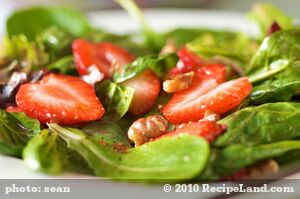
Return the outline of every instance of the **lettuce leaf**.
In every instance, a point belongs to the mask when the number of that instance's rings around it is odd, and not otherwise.
[[[117,83],[120,83],[135,76],[146,69],[150,69],[157,74],[158,77],[161,78],[165,75],[166,75],[169,70],[175,66],[178,60],[178,56],[177,55],[172,53],[164,56],[153,55],[149,55],[142,57],[138,57],[136,60],[129,64],[125,65],[123,70],[115,72],[113,76],[113,80]]]
[[[86,34],[90,29],[89,23],[85,17],[79,12],[70,8],[62,7],[34,7],[14,12],[8,19],[6,24],[7,32],[10,37],[14,35],[23,34],[31,41],[41,34],[44,30],[52,26],[56,26],[62,28],[66,30],[75,36],[81,36]]]
[[[180,181],[189,179],[200,173],[204,168],[209,155],[209,145],[204,139],[190,135],[184,135],[180,136],[163,138],[154,142],[150,142],[139,147],[130,149],[126,152],[121,153],[106,145],[102,145],[96,140],[92,136],[88,136],[78,129],[66,128],[61,127],[55,124],[48,124],[49,128],[55,132],[67,142],[69,147],[81,154],[81,155],[89,164],[97,176],[109,177],[115,179],[124,179],[141,180],[153,182],[159,182],[166,181],[170,182],[175,181]]]
[[[260,30],[261,36],[261,38],[264,38],[267,34],[268,31],[270,27],[274,22],[278,23],[281,28],[284,29],[288,29],[292,28],[293,23],[292,18],[281,11],[281,10],[270,3],[257,3],[255,4],[254,4],[251,10],[248,14],[249,18],[255,22],[258,26]]]
[[[95,85],[96,93],[99,98],[103,104],[105,108],[105,116],[109,118],[109,119],[113,121],[117,121],[123,117],[127,112],[129,108],[134,95],[134,89],[130,87],[126,87],[115,84],[117,83],[111,82],[110,80],[106,80],[102,82]]]

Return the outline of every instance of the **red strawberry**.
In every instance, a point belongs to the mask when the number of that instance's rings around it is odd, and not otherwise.
[[[180,60],[179,61],[177,64],[176,68],[172,69],[172,73],[174,74],[190,72],[190,71],[195,70],[207,64],[207,62],[202,58],[195,53],[190,51],[185,47],[183,47],[177,52],[177,56],[178,55]]]
[[[124,49],[111,43],[106,42],[95,44],[89,42],[83,39],[75,39],[72,44],[73,53],[77,68],[79,74],[84,75],[88,73],[88,68],[94,65],[106,76],[104,77],[110,78],[113,72],[113,67],[115,64],[119,65],[123,65],[129,63],[133,61],[134,57],[130,54]]]
[[[191,122],[184,124],[183,124],[176,128],[176,130],[172,132],[165,134],[162,136],[160,138],[168,136],[174,136],[186,133],[203,137],[209,142],[211,143],[212,142],[224,131],[224,128],[220,125],[218,124],[214,121],[204,120],[202,120],[198,122]]]
[[[185,123],[192,121],[197,121],[203,118],[205,111],[211,111],[215,113],[220,114],[224,113],[240,104],[243,99],[246,98],[252,89],[251,83],[249,83],[248,78],[245,77],[229,81],[222,84],[218,85],[215,79],[209,79],[203,78],[199,80],[199,77],[195,76],[191,87],[186,90],[181,92],[175,93],[169,102],[165,106],[162,111],[164,116],[171,122],[176,124]]]
[[[45,75],[42,80],[34,83],[23,84],[20,88],[16,96],[16,102],[19,109],[31,117],[38,119],[42,123],[50,122],[62,124],[75,124],[100,119],[104,113],[104,109],[101,103],[97,97],[93,88],[93,87],[76,77],[54,74]]]
[[[201,77],[205,75],[209,77],[214,78],[218,83],[222,83],[225,82],[227,77],[226,72],[226,67],[224,65],[220,64],[211,64],[204,66],[199,69],[196,71],[196,75],[200,76]]]
[[[207,62],[197,54],[195,52],[189,51],[186,47],[182,47],[177,53],[180,59],[183,63],[184,66],[189,67],[189,66],[193,68],[202,66],[207,64]],[[186,69],[188,69],[187,67]],[[188,72],[187,70],[186,72]]]
[[[77,69],[80,75],[84,75],[88,73],[88,68],[94,65],[107,77],[110,77],[112,73],[112,69],[110,66],[109,62],[104,59],[98,52],[96,46],[89,42],[83,39],[77,39],[73,41],[72,45],[73,53]]]
[[[104,58],[106,60],[111,64],[124,65],[130,63],[134,60],[134,56],[132,56],[129,52],[122,48],[118,46],[108,42],[101,42],[103,43],[98,43],[97,46],[98,51]]]
[[[160,82],[155,73],[150,70],[146,70],[134,77],[122,83],[121,85],[126,86],[128,86],[134,88],[135,90],[134,96],[129,109],[129,112],[135,115],[138,115],[143,114],[150,110],[157,98],[159,94],[160,90]]]

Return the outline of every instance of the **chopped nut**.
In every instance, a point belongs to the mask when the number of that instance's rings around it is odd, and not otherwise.
[[[168,39],[165,46],[162,48],[159,54],[160,56],[165,55],[167,54],[176,52],[176,45],[174,40],[172,39]]]
[[[194,71],[182,74],[179,74],[174,77],[170,80],[165,80],[163,83],[163,90],[168,93],[173,93],[181,91],[186,89],[191,85],[194,75]]]
[[[153,115],[146,118],[141,118],[134,122],[129,129],[128,134],[129,139],[133,141],[135,143],[135,147],[143,144],[166,133],[168,125],[168,121],[166,119],[159,115]]]
[[[272,160],[265,160],[267,161],[260,162],[256,164],[251,166],[247,169],[251,178],[255,178],[264,177],[264,176],[276,173],[278,171],[279,167],[276,161]]]

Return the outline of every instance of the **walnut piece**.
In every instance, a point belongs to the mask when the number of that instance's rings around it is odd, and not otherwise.
[[[273,174],[277,172],[279,169],[279,167],[276,161],[272,160],[265,160],[267,161],[260,162],[247,168],[248,172],[249,172],[250,178],[256,178],[265,177],[267,175]]]
[[[136,147],[143,144],[166,133],[168,125],[168,121],[163,117],[159,115],[153,115],[146,118],[141,118],[137,120],[133,123],[129,129],[128,134],[129,139],[133,141]]]
[[[170,80],[165,80],[163,83],[163,90],[168,93],[173,93],[185,90],[186,89],[191,85],[194,75],[194,71],[182,74],[179,74],[175,76]]]

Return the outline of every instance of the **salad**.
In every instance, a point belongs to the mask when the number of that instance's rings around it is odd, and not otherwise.
[[[148,182],[163,182],[250,179],[272,174],[292,163],[299,161],[300,149],[300,97],[300,29],[293,24],[293,19],[269,3],[255,4],[248,13],[248,17],[258,25],[260,33],[257,37],[249,37],[245,33],[197,28],[179,28],[165,32],[155,32],[146,22],[142,13],[133,0],[116,0],[140,25],[141,32],[123,35],[117,35],[91,26],[83,15],[72,9],[64,7],[35,7],[17,11],[8,18],[6,34],[2,41],[0,52],[0,154],[21,158],[30,169],[55,175],[66,172],[94,175],[107,178],[127,180],[140,180]]]

